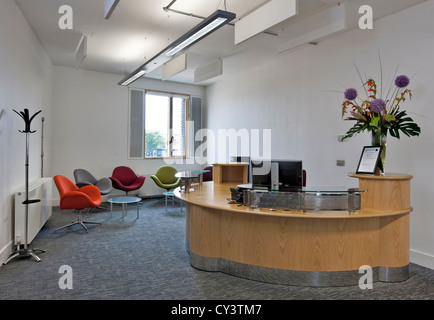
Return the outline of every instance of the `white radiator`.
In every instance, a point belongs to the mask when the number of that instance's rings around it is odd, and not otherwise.
[[[29,183],[29,193],[28,200],[40,199],[42,201],[28,205],[28,244],[30,244],[40,230],[51,216],[52,212],[52,178],[41,178]],[[26,205],[22,203],[26,200],[26,196],[25,185],[16,191],[15,196],[15,234],[14,239],[15,245],[23,245],[25,241],[25,221]]]
[[[167,191],[166,190],[158,186],[150,176],[155,173],[146,173],[141,175],[147,176],[143,185],[139,190],[138,196],[144,198],[148,198],[159,196],[161,196],[163,192]]]

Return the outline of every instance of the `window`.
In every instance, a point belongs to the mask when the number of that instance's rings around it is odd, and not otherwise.
[[[132,158],[183,158],[189,156],[186,129],[186,123],[189,118],[190,102],[190,96],[188,95],[146,90],[130,89],[130,96],[129,127],[129,157]]]
[[[147,91],[145,97],[145,158],[166,157],[185,157],[186,153],[185,146],[185,135],[186,113],[187,106],[189,102],[189,97],[185,96],[173,95],[149,91]]]

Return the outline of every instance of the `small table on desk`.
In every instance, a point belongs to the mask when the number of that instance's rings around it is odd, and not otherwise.
[[[192,183],[194,180],[198,179],[199,186],[202,185],[203,179],[203,173],[206,173],[210,171],[208,170],[190,170],[186,171],[175,173],[175,177],[180,178],[181,178],[180,188],[184,187],[184,192],[188,193]]]
[[[116,197],[108,199],[108,202],[110,202],[111,217],[109,218],[112,218],[112,207],[113,203],[120,204],[122,205],[122,220],[123,222],[127,211],[127,204],[132,203],[137,203],[137,218],[139,218],[139,203],[142,199],[138,197],[130,197],[127,196],[123,197]]]

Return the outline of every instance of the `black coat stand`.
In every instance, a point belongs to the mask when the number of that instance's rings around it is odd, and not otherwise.
[[[15,258],[24,257],[33,257],[37,262],[42,261],[34,252],[45,252],[44,250],[38,249],[28,249],[28,205],[42,201],[39,199],[35,199],[31,200],[28,198],[29,190],[29,134],[37,131],[30,131],[31,122],[35,117],[35,116],[43,110],[41,110],[36,113],[31,117],[30,117],[28,109],[25,109],[19,113],[15,110],[12,110],[22,117],[25,123],[25,128],[23,131],[19,130],[19,132],[26,134],[26,147],[25,178],[25,182],[26,200],[22,203],[26,206],[25,215],[25,231],[24,248],[20,248],[20,245],[17,246],[17,250],[11,254],[11,256],[3,263],[6,264]]]

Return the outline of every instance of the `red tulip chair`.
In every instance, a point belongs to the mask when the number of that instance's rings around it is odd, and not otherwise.
[[[112,183],[114,188],[120,190],[125,191],[127,196],[129,191],[137,190],[142,187],[146,177],[144,176],[137,176],[131,168],[124,166],[119,166],[114,169],[111,177]]]
[[[57,174],[54,178],[54,181],[59,192],[60,198],[60,209],[64,210],[73,209],[78,212],[78,221],[69,224],[62,227],[56,229],[55,231],[77,224],[80,224],[88,233],[88,230],[84,223],[91,224],[101,224],[96,222],[90,222],[82,221],[81,214],[81,210],[89,208],[95,208],[101,205],[101,196],[100,192],[98,188],[92,185],[85,186],[80,188],[75,185],[72,181],[65,177]]]
[[[203,173],[203,181],[212,181],[213,179],[213,166],[207,166],[203,169],[208,171],[210,172],[207,172]]]

